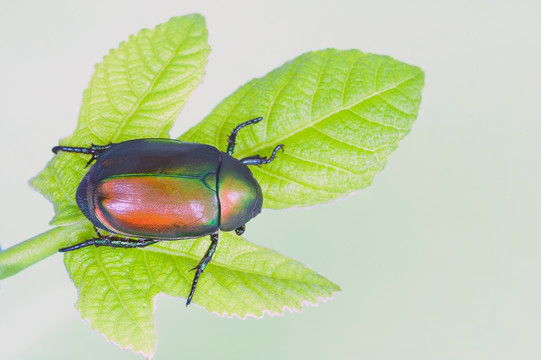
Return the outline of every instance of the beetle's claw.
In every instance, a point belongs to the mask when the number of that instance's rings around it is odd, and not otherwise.
[[[95,154],[92,154],[91,158],[88,161],[85,166],[85,170],[89,165],[91,165],[92,162],[96,160],[96,158]]]

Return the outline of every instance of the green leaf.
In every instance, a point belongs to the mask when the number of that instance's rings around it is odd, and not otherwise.
[[[81,212],[78,206],[74,205],[69,205],[61,209],[52,219],[49,224],[55,226],[61,226],[70,225],[81,221],[85,221],[85,218]]]
[[[143,249],[86,248],[66,254],[66,266],[79,292],[77,306],[83,317],[89,319],[92,326],[109,339],[123,347],[127,346],[152,358],[157,341],[154,319],[154,296],[159,293],[185,298],[190,290],[193,274],[189,270],[196,266],[208,247],[209,238],[191,240],[162,242]],[[260,317],[267,313],[272,315],[283,314],[286,306],[291,311],[299,311],[304,304],[316,304],[321,300],[329,299],[335,292],[340,290],[338,286],[294,260],[267,249],[255,245],[238,236],[221,232],[218,250],[199,282],[193,301],[211,312],[224,316],[244,318],[248,316]]]
[[[265,122],[245,128],[239,133],[235,157],[240,158],[253,155],[269,156],[273,148],[279,144],[285,144],[284,153],[278,153],[275,162],[251,169],[263,188],[265,208],[303,207],[326,202],[344,196],[369,185],[377,173],[383,169],[389,155],[408,132],[417,116],[425,74],[417,67],[405,64],[386,56],[364,53],[357,50],[341,51],[330,49],[304,54],[261,78],[250,81],[216,107],[209,116],[179,138],[182,140],[209,144],[225,150],[228,135],[235,126],[249,119],[262,116]]]
[[[199,125],[191,129],[182,139],[214,145],[225,151],[227,136],[234,127],[247,119],[263,116],[265,121],[241,130],[235,155],[239,158],[256,154],[269,155],[274,146],[283,143],[287,147],[272,164],[251,168],[263,187],[266,207],[305,206],[328,201],[368,185],[377,171],[382,169],[388,156],[410,129],[418,110],[423,82],[422,70],[387,57],[352,51],[325,50],[306,54],[288,63],[264,77],[249,82],[221,104]],[[143,30],[113,50],[98,65],[84,96],[78,125],[72,136],[62,140],[61,144],[75,146],[101,145],[140,137],[165,137],[191,93],[201,81],[209,49],[204,19],[197,14],[173,19],[153,30]],[[197,264],[207,249],[209,240],[164,241],[143,249],[117,249],[89,247],[65,254],[65,265],[79,292],[77,307],[93,327],[113,342],[151,357],[156,349],[157,339],[154,317],[154,298],[159,293],[185,298],[189,293],[193,277],[189,270]],[[281,314],[286,310],[300,310],[304,304],[314,304],[332,297],[339,287],[296,261],[230,234],[221,233],[217,252],[200,279],[193,302],[215,314],[241,317]],[[63,247],[96,237],[91,224],[81,213],[74,199],[77,186],[86,172],[88,156],[60,152],[33,181],[32,185],[54,203],[56,215],[50,223],[63,225],[0,253],[0,276],[8,276]]]
[[[146,137],[168,137],[168,132],[192,93],[202,80],[204,69],[210,49],[207,43],[207,32],[203,16],[197,14],[174,18],[152,30],[145,28],[105,56],[102,62],[97,65],[84,96],[77,127],[72,135],[62,140],[60,144],[74,146],[88,146],[92,143],[97,144],[105,144]],[[57,216],[53,222],[73,221],[72,216],[62,220],[67,207],[76,207],[75,198],[75,191],[85,171],[85,166],[88,160],[88,156],[60,153],[51,160],[46,168],[30,183],[54,204]]]
[[[145,137],[168,137],[169,130],[193,91],[202,80],[209,50],[204,18],[198,14],[174,18],[152,30],[144,29],[110,52],[96,68],[84,97],[77,128],[71,136],[62,140],[61,144],[75,146],[88,146],[92,143],[103,144]],[[86,171],[88,156],[60,153],[53,158],[42,172],[32,180],[31,184],[54,204],[56,215],[50,223],[56,225],[76,224],[83,219],[74,232],[73,227],[57,229],[73,229],[68,242],[74,244],[96,236],[75,203],[75,192]],[[155,344],[146,342],[156,334],[151,332],[142,337],[133,336],[129,338],[121,334],[110,336],[110,340],[124,347],[131,347],[148,355],[154,351]],[[83,307],[82,314],[100,332],[109,335],[109,331],[92,312]],[[68,271],[79,268],[80,264],[69,260],[73,257],[70,253],[65,260]],[[136,315],[153,325],[153,313],[144,313],[141,307],[141,314]],[[130,294],[138,299],[145,296],[143,292]],[[84,299],[87,294],[82,290],[79,297]],[[127,326],[125,331],[130,332],[136,328]],[[103,308],[107,308],[108,300],[104,298]],[[101,289],[91,288],[99,294]],[[56,251],[62,246],[57,246],[51,251]],[[74,278],[79,288],[78,278]],[[153,297],[147,297],[148,303]]]
[[[172,20],[153,31],[144,30],[110,53],[97,68],[84,97],[79,123],[73,135],[63,140],[61,144],[87,146],[91,143],[103,144],[141,137],[164,137],[188,96],[202,76],[202,66],[208,52],[203,19],[197,15]],[[156,349],[157,338],[154,320],[154,298],[159,292],[185,298],[189,293],[193,277],[189,270],[197,264],[208,247],[208,239],[163,242],[144,249],[128,250],[90,247],[65,254],[65,265],[79,292],[77,306],[83,318],[88,319],[92,327],[123,348],[130,348],[151,357]],[[299,311],[304,304],[315,304],[332,296],[339,287],[296,261],[235,236],[221,234],[218,251],[200,280],[193,302],[214,313],[226,316],[260,317],[264,314],[282,314],[285,308]],[[31,183],[53,202],[57,214],[50,223],[57,225],[73,224],[63,229],[70,229],[69,245],[95,237],[91,224],[85,220],[75,202],[75,191],[84,173],[88,156],[59,153]],[[161,61],[144,56],[139,60],[145,63],[132,69],[138,58],[133,54],[163,54]],[[137,92],[147,69],[154,69],[153,76],[144,78],[154,85]],[[190,67],[185,64],[200,64],[200,68]],[[145,46],[157,48],[150,52]]]

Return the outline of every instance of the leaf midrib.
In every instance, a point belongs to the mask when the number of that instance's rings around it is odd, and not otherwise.
[[[249,274],[281,280],[295,281],[302,282],[302,280],[297,280],[290,278],[275,276],[272,274],[266,274],[259,272],[249,271],[240,267],[223,263],[215,260],[213,260],[210,264],[216,267],[219,267],[226,270],[240,273]],[[177,258],[188,258],[191,260],[199,261],[203,255],[200,256],[198,255],[186,253],[180,253],[176,250],[174,250],[164,247],[162,247],[157,244],[155,244],[159,246],[151,246],[144,249],[129,249],[131,250],[135,250],[152,252],[160,254],[163,254]],[[296,263],[297,261],[289,258],[285,258],[288,260],[277,263],[277,266],[281,265],[285,263]],[[234,260],[237,256],[246,254],[251,252],[255,252],[258,250],[252,250],[235,256],[230,260]],[[176,241],[183,241],[181,240],[173,240]],[[219,244],[218,246],[218,252],[219,250]]]
[[[272,145],[281,143],[308,128],[313,127],[329,117],[342,111],[348,110],[374,97],[396,88],[405,83],[417,77],[422,73],[422,69],[417,69],[417,72],[401,81],[377,91],[349,105],[330,112],[316,119],[309,122],[304,125],[277,138],[269,139],[257,146],[241,152],[238,157],[246,156],[247,153],[256,153]],[[383,126],[387,126],[388,125],[382,124],[365,118],[366,121]]]
[[[130,316],[134,324],[140,329],[142,333],[147,334],[147,333],[137,320],[131,310],[127,306],[122,295],[121,294],[110,277],[109,274],[100,257],[96,247],[94,249],[95,256],[94,257],[99,267],[113,291],[116,293],[118,300],[121,304],[124,309]],[[145,335],[145,341],[147,344],[147,348],[150,349],[148,338]],[[117,322],[115,322],[115,332],[117,328]],[[100,310],[101,312],[101,305]]]
[[[172,56],[165,62],[160,70],[148,87],[147,89],[141,96],[134,104],[127,115],[123,117],[111,139],[111,141],[115,141],[121,133],[123,129],[136,112],[138,111],[141,104],[147,97],[147,96],[153,92],[155,86],[161,78],[161,77],[165,70],[169,67],[172,62],[177,56],[180,49],[189,37],[190,38],[191,31],[196,21],[192,20],[189,26],[186,31],[186,35],[178,45],[175,50]],[[113,103],[113,99],[109,98],[109,102]],[[127,74],[128,79],[128,83],[130,83],[129,75]]]

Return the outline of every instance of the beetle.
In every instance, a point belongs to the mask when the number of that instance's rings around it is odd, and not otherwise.
[[[283,149],[283,144],[277,145],[269,158],[257,155],[239,159],[233,157],[237,134],[243,127],[262,121],[260,117],[246,121],[234,128],[229,137],[226,153],[212,146],[169,139],[138,139],[104,145],[92,145],[88,147],[56,146],[51,150],[56,154],[61,151],[92,155],[85,167],[95,162],[81,181],[76,192],[76,202],[82,212],[94,226],[97,237],[82,242],[75,245],[59,249],[60,252],[68,252],[88,246],[109,246],[115,248],[140,248],[164,241],[190,239],[210,235],[211,244],[197,266],[191,270],[196,270],[186,305],[191,303],[199,278],[212,258],[217,248],[219,231],[235,231],[238,236],[245,231],[245,223],[260,213],[263,200],[262,189],[247,166],[267,164],[274,160],[278,150]],[[107,231],[111,235],[103,235],[99,229]]]

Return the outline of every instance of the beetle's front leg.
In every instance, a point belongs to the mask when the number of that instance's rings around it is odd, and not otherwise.
[[[262,117],[258,117],[247,121],[237,126],[232,132],[229,137],[228,142],[227,152],[229,155],[233,155],[234,149],[236,142],[236,137],[239,130],[248,125],[250,125],[259,122],[263,119]]]
[[[218,233],[210,234],[211,243],[206,253],[197,266],[190,270],[196,270],[196,272],[192,284],[191,290],[189,295],[187,299],[186,306],[190,304],[192,299],[200,276],[203,272],[212,259],[217,247],[219,237]]]
[[[89,166],[94,160],[96,160],[101,153],[111,147],[112,143],[106,145],[95,145],[93,144],[89,147],[82,147],[60,146],[56,146],[51,149],[56,155],[60,151],[68,152],[72,152],[86,154],[91,155],[90,159],[85,166],[85,168]]]
[[[101,246],[107,246],[115,248],[139,248],[148,246],[154,244],[159,241],[150,239],[138,239],[134,240],[118,236],[105,236],[100,233],[96,228],[94,228],[98,237],[87,240],[78,244],[72,246],[59,249],[59,252],[66,252],[75,250],[92,245],[96,247]]]
[[[284,151],[283,150],[284,145],[280,144],[275,147],[270,157],[271,158],[264,157],[257,155],[244,158],[240,160],[243,164],[248,165],[255,165],[259,166],[263,164],[267,164],[271,162],[275,159],[276,153],[280,150]]]

